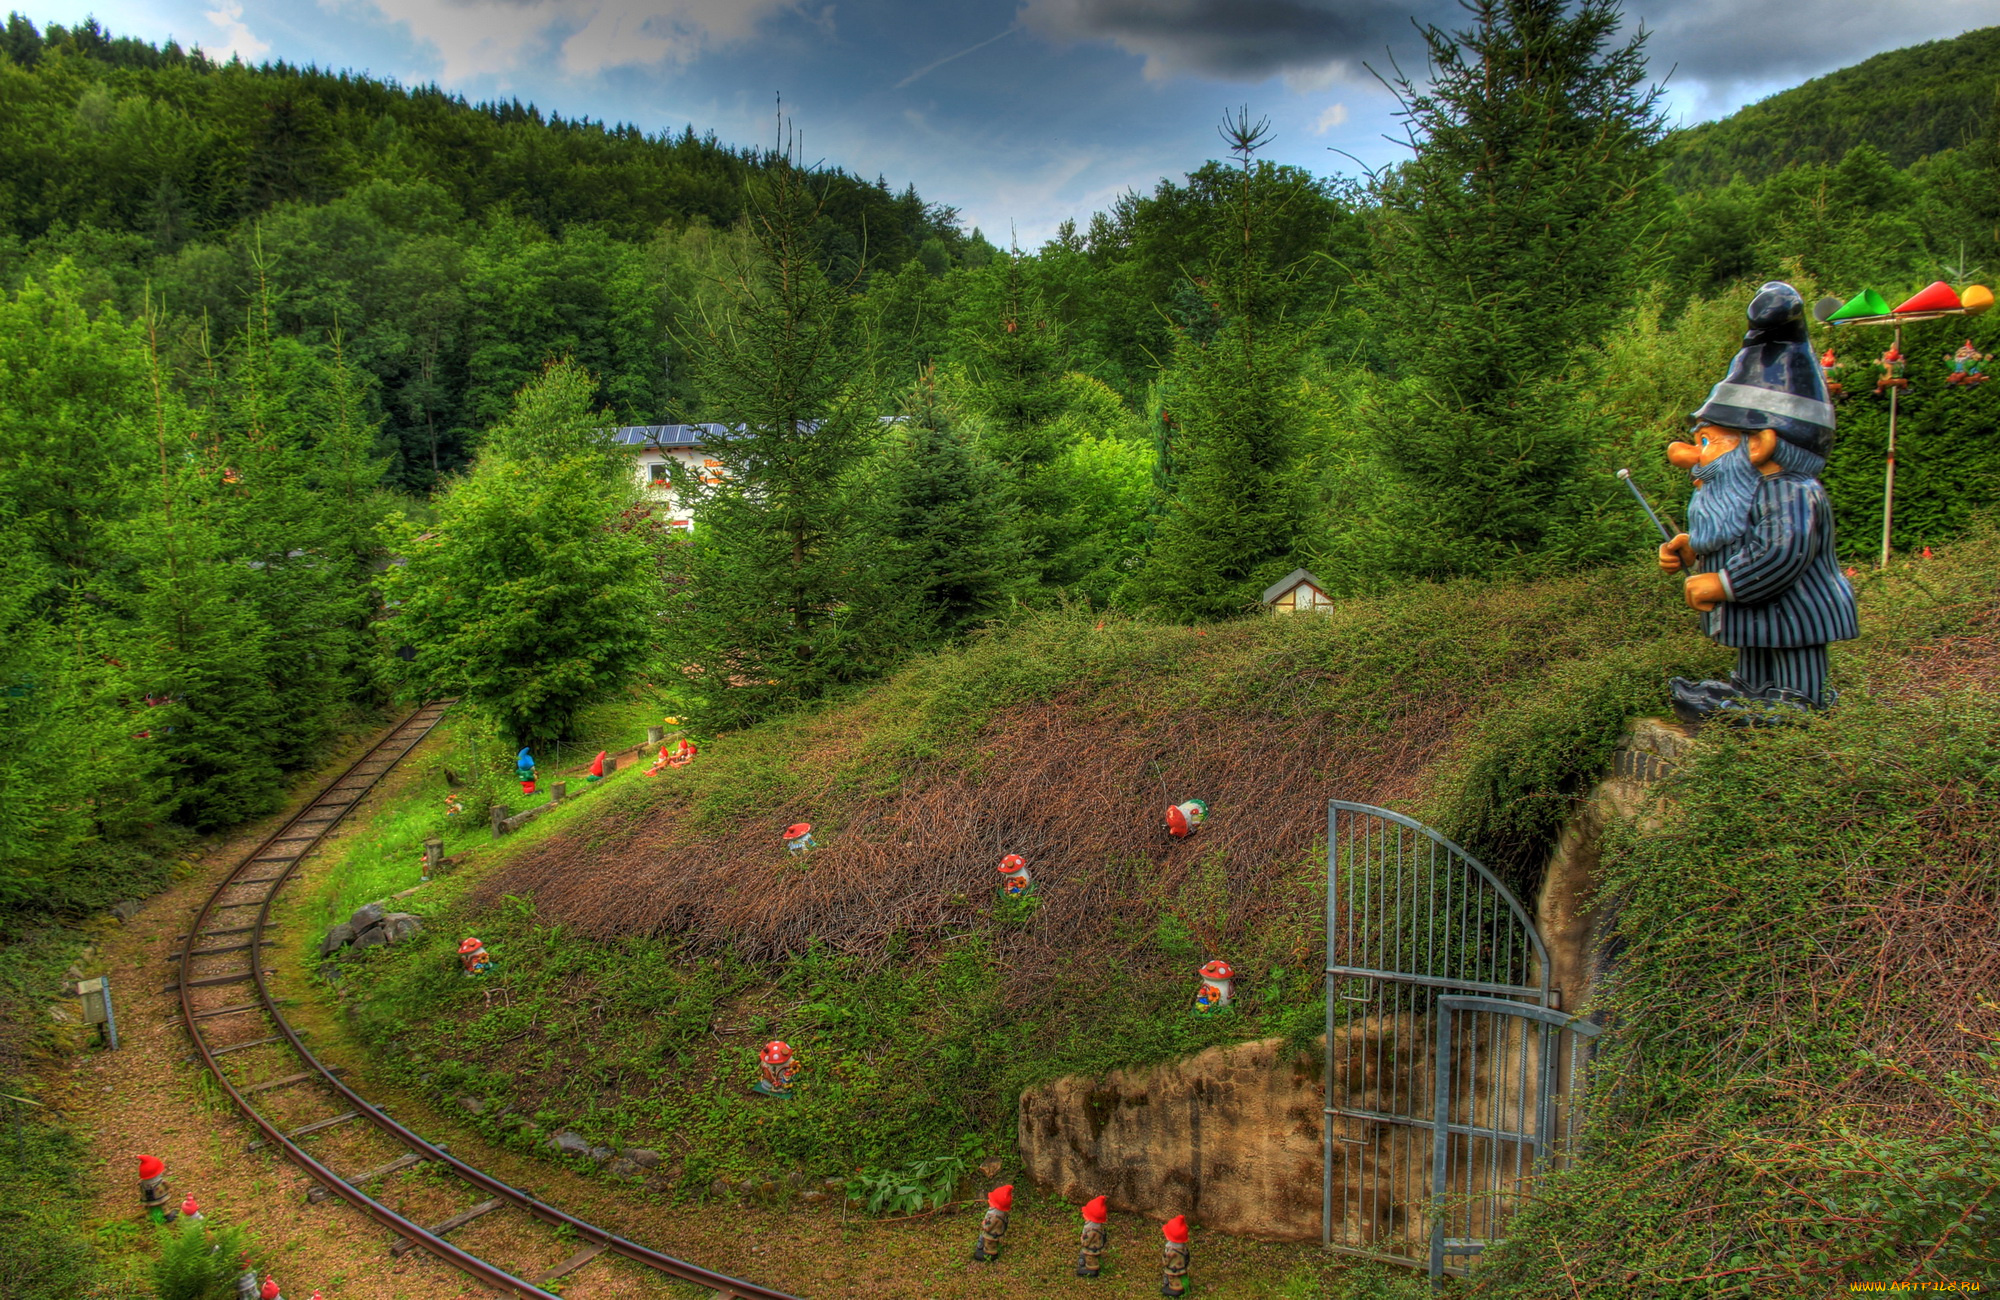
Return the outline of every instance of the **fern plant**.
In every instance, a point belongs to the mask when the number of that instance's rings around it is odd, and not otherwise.
[[[211,1226],[206,1220],[185,1218],[161,1230],[161,1251],[152,1266],[152,1281],[158,1300],[236,1300],[237,1282],[252,1247],[245,1231],[233,1226]]]

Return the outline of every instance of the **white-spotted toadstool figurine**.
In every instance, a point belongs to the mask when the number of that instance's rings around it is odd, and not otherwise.
[[[818,847],[811,834],[812,828],[811,824],[802,822],[787,826],[781,834],[788,852],[797,854]]]
[[[492,963],[491,959],[480,940],[474,937],[467,937],[460,944],[458,950],[467,976],[482,976],[490,970]]]
[[[1176,839],[1187,839],[1200,826],[1207,816],[1208,808],[1204,801],[1198,799],[1187,801],[1169,808],[1166,813],[1167,832]]]
[[[1001,860],[998,869],[1003,878],[1002,893],[1010,898],[1026,894],[1032,885],[1032,879],[1026,867],[1025,859],[1019,855],[1010,853]]]
[[[200,1213],[196,1198],[190,1194],[184,1199],[179,1212],[182,1220],[201,1220],[205,1217]]]
[[[982,1219],[972,1257],[975,1262],[987,1262],[998,1259],[1006,1231],[1013,1195],[1013,1188],[1011,1184],[1000,1186],[987,1194],[988,1208]]]
[[[1227,962],[1217,959],[1207,963],[1199,971],[1202,982],[1194,1001],[1194,1010],[1199,1011],[1211,1010],[1224,1006],[1231,1000],[1232,992],[1233,970]]]
[[[1079,1277],[1096,1277],[1100,1274],[1103,1254],[1108,1244],[1108,1220],[1107,1197],[1100,1194],[1080,1207],[1084,1222],[1081,1234],[1081,1250],[1074,1274]]]
[[[1160,1294],[1167,1297],[1182,1297],[1187,1294],[1190,1259],[1189,1232],[1185,1216],[1176,1216],[1163,1225],[1163,1277]]]
[[[765,1096],[782,1099],[792,1097],[792,1080],[801,1067],[794,1057],[793,1049],[784,1041],[772,1040],[765,1045],[759,1055],[759,1079],[753,1086],[753,1090]]]

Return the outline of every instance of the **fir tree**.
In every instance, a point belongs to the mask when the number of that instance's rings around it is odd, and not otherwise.
[[[731,314],[709,320],[690,344],[706,411],[722,425],[700,448],[713,472],[676,475],[675,489],[696,521],[694,538],[682,557],[684,587],[666,629],[669,653],[686,674],[708,721],[730,726],[818,696],[835,684],[867,676],[892,658],[896,647],[875,636],[871,618],[886,608],[872,596],[866,511],[857,479],[880,434],[868,357],[851,330],[849,297],[819,270],[812,234],[819,208],[816,178],[785,157],[771,164],[751,216],[756,256],[735,268]]]
[[[1226,120],[1222,132],[1240,166],[1231,222],[1208,264],[1218,271],[1207,284],[1196,284],[1219,323],[1179,329],[1173,363],[1161,386],[1174,394],[1172,409],[1162,412],[1159,463],[1168,488],[1146,555],[1126,591],[1126,599],[1182,617],[1225,618],[1253,607],[1265,586],[1296,566],[1306,500],[1299,472],[1301,418],[1296,399],[1298,369],[1297,332],[1276,306],[1283,296],[1273,290],[1290,269],[1271,264],[1267,187],[1257,184],[1255,153],[1269,137],[1266,122],[1251,122],[1246,110]]]
[[[632,680],[649,660],[663,596],[658,565],[659,534],[635,516],[637,486],[603,436],[606,419],[589,405],[596,382],[578,366],[558,361],[517,396],[513,416],[491,434],[474,472],[448,490],[432,529],[402,528],[401,563],[382,576],[383,590],[398,612],[386,629],[395,647],[410,646],[414,658],[389,660],[389,673],[407,689],[427,699],[453,693],[514,744],[546,745],[566,738],[579,711]]]
[[[1382,568],[1426,575],[1495,569],[1545,547],[1573,503],[1577,473],[1590,431],[1575,426],[1574,396],[1589,379],[1586,349],[1600,341],[1630,303],[1652,213],[1665,209],[1654,146],[1661,132],[1656,90],[1644,90],[1643,33],[1614,48],[1620,16],[1614,0],[1584,0],[1571,12],[1566,0],[1469,0],[1474,26],[1458,33],[1428,26],[1429,80],[1393,79],[1415,157],[1376,178],[1380,272],[1374,287],[1404,382],[1385,389],[1373,412],[1370,439],[1396,484],[1378,556]]]
[[[882,595],[893,602],[905,602],[914,613],[921,638],[952,637],[1003,610],[1025,579],[1017,509],[1011,501],[1005,472],[988,457],[938,387],[934,373],[926,367],[902,406],[902,437],[890,454],[876,494],[886,558],[875,574]]]

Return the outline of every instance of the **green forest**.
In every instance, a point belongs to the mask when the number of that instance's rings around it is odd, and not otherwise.
[[[1888,53],[1687,133],[1665,130],[1640,46],[1612,40],[1614,9],[1592,3],[1569,18],[1484,6],[1467,32],[1431,32],[1436,82],[1402,85],[1410,159],[1369,177],[1318,176],[1259,158],[1269,131],[1247,111],[1224,123],[1229,155],[1121,201],[1037,249],[999,249],[909,188],[801,166],[784,145],[733,148],[690,128],[666,135],[311,68],[241,63],[11,15],[0,51],[0,491],[9,551],[5,665],[10,797],[0,812],[0,891],[61,907],[104,897],[108,862],[146,860],[171,838],[255,816],[351,715],[398,692],[470,694],[501,745],[561,739],[585,705],[631,679],[676,680],[684,711],[712,731],[821,698],[1021,611],[1076,604],[1195,621],[1239,617],[1275,577],[1306,566],[1336,595],[1474,576],[1533,577],[1638,554],[1649,533],[1610,472],[1628,464],[1676,512],[1658,450],[1727,353],[1748,288],[1771,276],[1841,297],[2000,273],[2000,31]],[[2000,493],[1995,389],[1945,384],[1958,345],[1994,350],[1992,318],[1912,327],[1902,405],[1896,546],[1940,543],[1970,528]],[[1828,478],[1854,559],[1874,554],[1887,405],[1867,383],[1881,337],[1834,339],[1850,393]],[[676,419],[742,428],[707,450],[726,470],[678,489],[704,522],[692,542],[663,528],[603,431]],[[1554,101],[1578,118],[1571,137],[1522,135],[1519,124]],[[1885,129],[1946,98],[1922,140]],[[1574,39],[1554,64],[1533,57],[1558,27]],[[1512,63],[1520,74],[1497,94],[1476,73]],[[1731,158],[1796,158],[1746,173]],[[524,544],[561,521],[567,543]]]
[[[1642,37],[1626,40],[1614,0],[1473,0],[1460,29],[1428,29],[1429,80],[1398,80],[1407,156],[1374,174],[1318,174],[1265,159],[1271,130],[1252,107],[1225,116],[1221,155],[1026,248],[1000,246],[909,186],[804,164],[790,138],[731,145],[693,124],[665,134],[312,67],[246,63],[12,14],[0,39],[0,628],[0,946],[163,886],[187,845],[275,810],[289,785],[398,703],[457,696],[477,795],[499,791],[518,747],[572,744],[591,708],[643,686],[707,741],[771,719],[824,717],[895,673],[1020,630],[1103,615],[1168,631],[1246,620],[1272,582],[1305,567],[1333,595],[1412,605],[1484,583],[1538,593],[1608,590],[1660,540],[1614,473],[1626,466],[1667,516],[1684,519],[1689,488],[1662,453],[1734,353],[1756,285],[1784,278],[1811,301],[2000,279],[2000,27],[1881,55],[1698,128],[1669,130]],[[1909,325],[1892,371],[1883,329],[1814,333],[1843,392],[1827,480],[1846,565],[1873,567],[1882,543],[1890,377],[1899,375],[1893,549],[1911,555],[1989,530],[2000,494],[2000,383],[1963,383],[1968,356],[2000,353],[1998,313]],[[675,530],[614,428],[704,422],[706,468],[671,480],[693,533]]]

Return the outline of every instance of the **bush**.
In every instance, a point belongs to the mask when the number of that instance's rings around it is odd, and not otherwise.
[[[236,1300],[238,1279],[247,1266],[251,1248],[247,1234],[235,1226],[212,1226],[204,1219],[183,1219],[160,1230],[161,1250],[151,1269],[151,1277],[158,1300]]]

